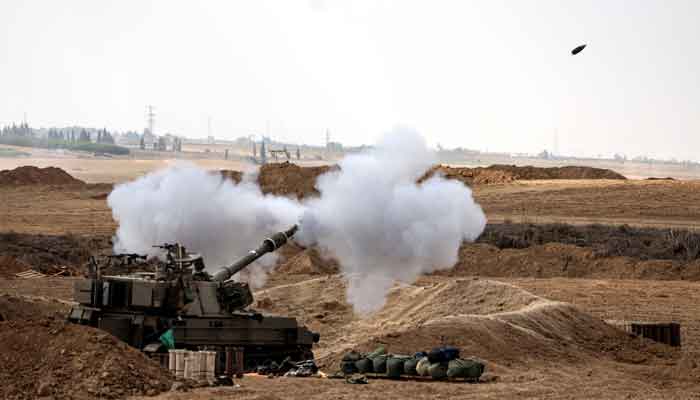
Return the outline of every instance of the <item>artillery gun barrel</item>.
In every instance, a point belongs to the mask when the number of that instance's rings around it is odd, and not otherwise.
[[[227,280],[235,274],[265,254],[274,251],[283,245],[295,234],[298,229],[296,224],[286,231],[279,232],[270,237],[265,239],[257,249],[251,251],[245,256],[230,266],[220,269],[212,278],[213,281],[218,281],[222,282]]]

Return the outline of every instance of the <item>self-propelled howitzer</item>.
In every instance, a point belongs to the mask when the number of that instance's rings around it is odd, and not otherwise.
[[[220,270],[212,276],[206,273],[202,256],[189,252],[180,244],[166,244],[159,247],[166,251],[165,261],[159,262],[153,272],[139,272],[130,274],[103,276],[98,268],[92,268],[87,279],[75,283],[74,300],[80,304],[71,309],[69,321],[99,327],[135,347],[148,352],[165,352],[169,345],[185,349],[206,349],[224,352],[229,346],[243,349],[246,369],[251,369],[260,363],[272,360],[280,361],[289,355],[294,361],[312,357],[312,344],[319,341],[319,335],[298,324],[295,318],[261,314],[248,308],[254,301],[248,284],[230,279],[237,273],[265,254],[276,250],[287,242],[297,230],[296,225],[286,231],[277,233],[263,241],[261,245],[233,264]],[[162,339],[167,332],[172,341]]]

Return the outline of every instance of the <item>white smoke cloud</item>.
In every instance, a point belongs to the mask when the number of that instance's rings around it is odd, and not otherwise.
[[[349,280],[347,300],[361,313],[376,311],[384,304],[386,294],[395,281],[413,282],[420,274],[451,267],[456,263],[460,245],[463,240],[473,241],[484,229],[486,218],[480,206],[474,202],[470,189],[460,182],[435,176],[419,185],[414,182],[435,162],[434,155],[427,147],[424,139],[414,130],[396,129],[383,137],[374,150],[365,153],[347,156],[340,163],[340,170],[320,176],[316,185],[322,196],[307,202],[300,237],[306,243],[316,243],[336,257]]]
[[[202,254],[209,271],[230,264],[259,244],[263,238],[274,232],[285,229],[297,222],[302,209],[298,203],[287,198],[263,195],[257,185],[248,176],[239,185],[216,174],[189,164],[180,164],[173,167],[155,172],[128,183],[117,186],[108,197],[107,201],[118,224],[114,247],[115,252],[129,252],[154,255],[159,252],[151,246],[157,244],[179,242],[191,250]],[[254,286],[262,284],[260,266],[253,267],[250,275]],[[274,260],[274,255],[267,255],[260,259],[263,265],[270,265]]]
[[[270,233],[286,229],[304,216],[296,239],[306,244],[316,244],[336,257],[349,281],[347,300],[361,313],[375,311],[384,304],[386,293],[396,281],[412,282],[421,274],[452,267],[456,262],[460,245],[464,240],[474,240],[484,229],[486,218],[479,205],[474,202],[470,189],[460,182],[435,176],[418,185],[416,181],[436,160],[419,133],[406,129],[396,129],[383,137],[373,150],[345,157],[340,163],[340,169],[320,176],[316,185],[322,196],[302,203],[287,198],[264,195],[251,177],[237,185],[215,174],[190,165],[180,165],[150,174],[130,183],[117,186],[107,199],[118,225],[114,251],[155,254],[151,245],[166,242],[178,242],[202,254],[209,269],[230,264],[251,249]],[[249,279],[254,286],[264,282],[265,270],[251,268]],[[268,255],[266,266],[275,259]]]

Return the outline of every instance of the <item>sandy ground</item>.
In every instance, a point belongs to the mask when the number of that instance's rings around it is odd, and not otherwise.
[[[214,154],[207,158],[201,158],[204,148],[209,148],[205,145],[191,145],[185,153],[138,153],[134,156],[106,157],[94,157],[88,154],[62,151],[51,151],[43,149],[30,149],[22,147],[0,145],[2,147],[11,148],[30,153],[32,157],[0,157],[0,170],[13,169],[20,166],[29,165],[40,167],[52,166],[62,168],[73,176],[88,183],[119,183],[131,180],[150,172],[164,168],[177,163],[192,163],[209,170],[217,170],[224,169],[228,170],[249,171],[256,169],[256,165],[239,159],[233,160],[225,160],[223,154],[223,146],[213,146],[221,154]],[[322,160],[310,159],[305,159],[297,163],[304,166],[314,166],[328,164]]]
[[[575,366],[561,369],[554,375],[563,376],[582,375],[575,382],[567,381],[563,382],[556,377],[546,377],[524,373],[517,382],[499,382],[479,384],[422,382],[379,380],[372,380],[368,385],[350,385],[341,380],[305,378],[298,379],[290,378],[269,379],[262,377],[246,377],[239,381],[241,388],[218,388],[198,390],[192,393],[165,394],[152,398],[141,397],[137,399],[199,400],[220,399],[281,400],[286,399],[413,399],[417,398],[434,399],[597,399],[685,399],[698,398],[692,391],[692,385],[682,388],[656,386],[642,380],[619,380],[620,375],[609,371],[588,369],[583,372]]]
[[[368,385],[350,385],[338,380],[245,377],[240,388],[198,389],[192,392],[161,394],[158,399],[197,399],[226,398],[258,399],[315,398],[547,398],[552,399],[587,398],[700,398],[697,358],[700,348],[700,283],[680,281],[501,277],[472,281],[470,277],[424,277],[416,284],[396,289],[382,313],[369,318],[356,317],[343,301],[344,289],[338,276],[275,276],[256,297],[269,300],[263,310],[293,315],[324,335],[317,351],[321,363],[331,364],[345,348],[389,343],[401,352],[418,344],[434,343],[441,334],[476,355],[492,360],[488,383],[474,384],[374,380]],[[660,226],[693,227],[700,221],[700,183],[692,181],[537,181],[475,188],[474,193],[491,220],[625,223]],[[90,235],[112,235],[116,226],[104,199],[112,187],[103,183],[72,187],[29,186],[0,188],[0,231]],[[676,320],[682,323],[683,350],[651,347],[646,342],[632,348],[623,336],[595,336],[608,329],[600,320],[606,319]],[[63,165],[70,173],[89,182],[119,182],[167,164],[169,160],[85,160],[67,159]],[[71,300],[74,278],[51,278],[34,280],[0,279],[0,293],[60,304]],[[234,165],[219,166],[216,160],[199,160],[212,168],[243,169]],[[56,165],[56,159],[33,159],[33,165]],[[11,168],[14,160],[0,159],[0,169]]]
[[[700,221],[700,181],[659,181],[639,180],[617,181],[595,180],[568,180],[566,181],[523,181],[512,184],[476,187],[474,191],[475,197],[482,206],[491,221],[511,220],[515,222],[558,222],[583,224],[590,223],[626,224],[642,226],[676,227],[695,228]]]
[[[700,387],[695,377],[679,378],[677,370],[686,368],[682,356],[649,364],[641,353],[601,353],[599,361],[591,357],[585,349],[570,348],[565,359],[558,361],[556,351],[535,342],[540,349],[536,351],[530,348],[533,344],[521,342],[522,356],[500,356],[506,360],[513,358],[512,364],[501,360],[487,373],[487,382],[478,384],[372,380],[369,385],[350,385],[341,380],[246,377],[238,381],[240,388],[199,389],[186,393],[167,393],[156,397],[160,399],[201,399],[224,398],[263,399],[303,398],[390,398],[525,398],[578,399],[597,398],[609,399],[626,398],[692,398]],[[482,297],[503,300],[507,304],[457,301],[450,304],[466,306],[474,313],[484,312],[492,307],[505,307],[505,312],[516,312],[520,304],[543,301],[525,292],[519,293],[509,286],[525,289],[534,295],[569,302],[597,317],[615,319],[622,318],[667,319],[669,312],[684,324],[684,353],[692,354],[696,349],[698,328],[696,318],[698,311],[698,284],[682,282],[634,281],[568,279],[500,279],[505,285],[500,296]],[[370,325],[376,331],[398,332],[388,336],[401,343],[401,332],[386,323],[399,321],[395,314],[398,306],[405,317],[420,318],[420,307],[429,307],[427,318],[433,318],[440,309],[423,304],[418,306],[397,295],[396,301],[378,315],[369,319],[356,319],[350,331],[358,331],[355,337],[329,339],[318,352],[321,358],[336,346],[352,345]],[[28,298],[34,301],[61,301],[70,299],[72,279],[55,278],[40,280],[0,280],[0,293]],[[426,287],[451,288],[455,279],[431,277],[422,279],[421,285]],[[285,285],[278,285],[259,292],[258,298],[286,292]],[[303,297],[299,291],[293,291],[294,296],[286,299],[310,306],[313,302]],[[471,297],[476,299],[485,295],[469,282]],[[472,351],[478,354],[494,352],[478,345]],[[551,321],[545,327],[554,335],[558,333]],[[499,287],[480,280],[487,291]],[[466,325],[458,330],[468,334],[469,330]],[[577,324],[585,331],[585,321]],[[419,330],[410,337],[421,337]],[[450,332],[443,330],[441,334],[449,336]],[[478,325],[489,326],[485,320]],[[299,313],[310,312],[302,308]],[[368,337],[377,334],[367,332]],[[534,319],[543,323],[547,320]],[[504,343],[499,346],[510,348]]]

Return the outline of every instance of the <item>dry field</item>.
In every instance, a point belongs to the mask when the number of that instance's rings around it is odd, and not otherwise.
[[[555,222],[578,224],[598,223],[642,226],[695,228],[700,225],[700,181],[616,181],[573,180],[569,181],[525,181],[493,186],[479,186],[474,189],[475,198],[482,206],[491,222],[505,221],[542,223]],[[115,226],[103,197],[111,190],[111,185],[91,184],[85,186],[67,187],[33,186],[0,187],[0,231],[13,231],[30,233],[79,234],[112,233]],[[136,169],[128,171],[130,175],[137,176]]]
[[[198,389],[192,392],[159,394],[158,399],[240,398],[244,399],[329,398],[581,398],[700,398],[700,320],[700,276],[673,272],[648,274],[647,268],[696,268],[692,262],[641,260],[594,256],[590,249],[556,243],[519,249],[500,249],[483,244],[465,247],[455,274],[427,276],[412,284],[399,285],[393,290],[385,307],[374,316],[356,316],[344,299],[344,279],[312,250],[289,246],[267,285],[256,293],[260,310],[293,315],[323,335],[316,354],[325,370],[331,372],[343,351],[352,348],[366,349],[382,342],[398,353],[437,344],[445,340],[487,361],[488,383],[468,384],[374,380],[368,385],[350,385],[341,380],[245,377],[238,388]],[[639,226],[693,228],[700,222],[700,183],[695,181],[654,181],[562,180],[556,181],[521,181],[505,184],[475,186],[473,193],[491,221],[626,224]],[[104,244],[116,227],[105,199],[113,183],[125,181],[169,163],[165,160],[45,159],[31,160],[34,165],[58,165],[89,184],[66,186],[0,186],[0,233],[14,232],[30,238],[43,234],[84,238],[99,237]],[[53,312],[70,301],[73,278],[23,280],[0,274],[0,293]],[[679,350],[630,337],[601,322],[607,318],[681,322],[683,347]],[[250,166],[199,159],[206,168],[244,170]],[[563,259],[578,269],[575,275],[556,271]],[[23,164],[17,160],[0,159],[0,170]],[[494,264],[491,271],[478,268]]]
[[[552,181],[523,181],[510,184],[477,187],[474,191],[475,196],[486,212],[491,222],[508,220],[540,223],[557,222],[580,224],[598,223],[605,224],[627,224],[636,226],[677,227],[695,229],[700,222],[700,181],[632,180],[623,181],[605,180],[582,180]]]

